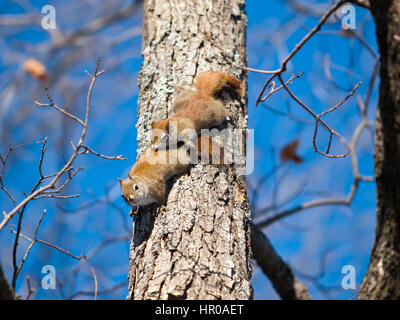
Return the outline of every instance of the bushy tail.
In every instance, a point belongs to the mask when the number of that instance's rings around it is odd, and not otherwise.
[[[211,96],[221,91],[225,86],[229,86],[233,88],[238,94],[243,95],[243,89],[242,82],[236,78],[225,73],[218,71],[208,71],[201,74],[196,78],[195,82],[195,86],[198,92],[198,93],[206,95]]]

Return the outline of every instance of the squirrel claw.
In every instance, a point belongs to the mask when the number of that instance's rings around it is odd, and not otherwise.
[[[137,208],[132,208],[129,213],[130,218],[131,217],[134,217],[136,214],[137,216],[137,214],[139,210],[138,206]]]

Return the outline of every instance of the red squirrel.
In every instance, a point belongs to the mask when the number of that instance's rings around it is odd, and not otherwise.
[[[190,158],[186,149],[182,147],[177,149],[161,150],[155,151],[149,147],[144,152],[137,162],[133,166],[130,171],[127,178],[123,180],[119,179],[122,196],[129,206],[135,207],[146,206],[155,203],[160,205],[165,202],[166,194],[166,181],[173,176],[184,172],[190,163]]]
[[[180,147],[155,151],[149,146],[131,169],[127,178],[123,180],[118,179],[120,183],[122,196],[128,205],[135,207],[141,207],[153,204],[162,205],[166,199],[166,182],[173,176],[183,173],[192,162],[191,156],[185,146]],[[221,150],[217,150],[221,146],[214,141],[211,136],[202,135],[198,137],[197,146],[197,156],[203,159],[212,159],[212,155],[219,154],[221,163],[223,158],[223,154]]]
[[[211,136],[205,135],[197,136],[201,129],[207,129],[218,125],[224,121],[227,114],[223,102],[213,96],[227,86],[229,86],[242,95],[242,83],[237,78],[218,71],[209,71],[199,75],[195,80],[194,89],[186,90],[177,97],[174,102],[174,115],[167,119],[152,123],[152,131],[151,144],[131,169],[127,178],[123,180],[119,179],[123,198],[131,207],[139,207],[153,204],[162,205],[166,199],[166,191],[168,179],[184,172],[193,161],[189,151],[197,150],[197,155],[203,160],[214,161],[217,154],[218,164],[222,164],[224,158],[223,149],[220,144],[213,140]],[[177,143],[171,145],[170,137],[175,135],[178,141],[183,141],[184,145],[178,147]],[[195,144],[197,141],[197,149]]]
[[[200,74],[195,80],[194,85],[194,89],[185,90],[174,100],[174,111],[177,112],[167,119],[151,123],[152,128],[156,135],[152,135],[151,140],[152,148],[155,150],[162,149],[166,146],[170,147],[181,141],[190,146],[194,147],[194,143],[201,129],[208,129],[216,126],[222,123],[227,117],[227,112],[222,101],[215,98],[214,95],[222,90],[224,87],[229,86],[241,95],[244,89],[240,80],[234,77],[219,71],[210,71]],[[162,134],[160,136],[160,129]]]

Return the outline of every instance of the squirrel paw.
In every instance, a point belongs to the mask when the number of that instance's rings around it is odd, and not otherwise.
[[[130,218],[131,217],[135,217],[133,216],[137,215],[139,209],[138,207],[136,208],[132,208],[129,213]]]

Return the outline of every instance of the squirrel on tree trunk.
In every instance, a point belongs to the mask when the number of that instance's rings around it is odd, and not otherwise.
[[[127,204],[133,207],[147,206],[153,204],[162,205],[166,199],[166,182],[173,176],[182,174],[193,161],[188,149],[197,151],[200,158],[213,159],[217,153],[221,164],[223,157],[222,147],[208,135],[198,135],[201,129],[206,129],[214,127],[220,124],[226,119],[227,112],[223,103],[214,96],[228,86],[234,89],[237,93],[242,94],[243,90],[241,81],[234,77],[218,71],[209,71],[201,74],[195,80],[194,89],[186,90],[175,99],[174,104],[175,114],[168,118],[151,124],[152,128],[151,145],[145,151],[129,172],[128,177],[123,180],[119,179],[122,195]],[[178,142],[185,143],[180,146],[170,138],[176,136]]]

